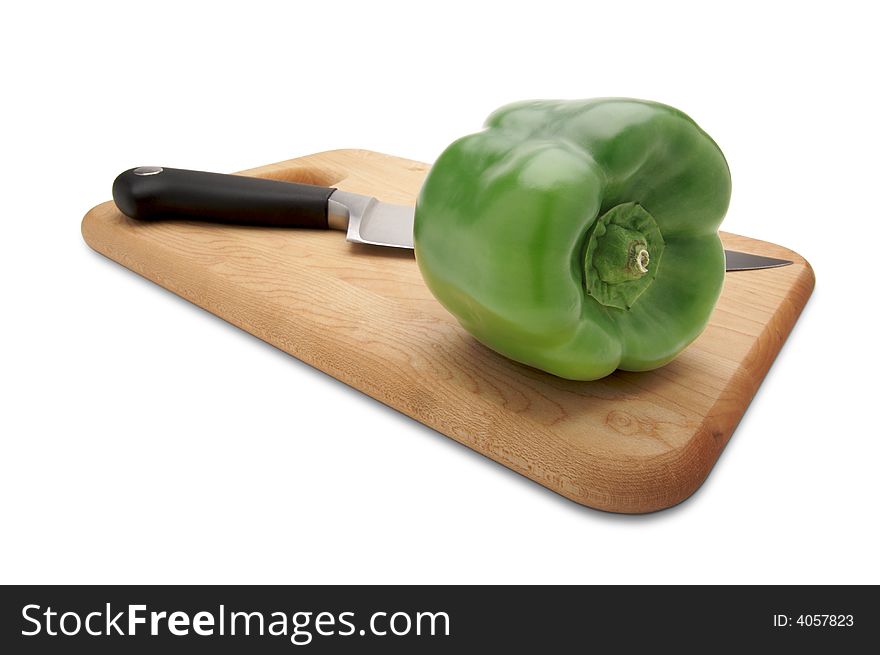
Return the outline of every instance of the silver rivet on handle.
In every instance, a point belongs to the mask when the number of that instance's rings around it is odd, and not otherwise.
[[[143,167],[138,167],[133,170],[133,174],[140,176],[146,176],[159,174],[163,171],[163,167],[153,166],[141,166]]]

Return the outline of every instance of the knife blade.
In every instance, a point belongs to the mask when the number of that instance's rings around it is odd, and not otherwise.
[[[725,249],[725,268],[727,272],[738,271],[746,271],[780,267],[789,265],[793,263],[791,260],[782,259]]]
[[[298,227],[343,230],[349,242],[378,246],[413,249],[414,207],[384,202],[372,197],[328,187],[237,175],[232,175],[150,166],[143,166],[125,171],[113,182],[113,198],[120,211],[131,218],[140,220],[175,219],[195,220],[231,224],[277,227]],[[725,249],[726,271],[758,270],[789,265],[792,261]]]

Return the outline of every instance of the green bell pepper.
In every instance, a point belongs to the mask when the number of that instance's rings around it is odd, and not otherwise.
[[[425,281],[434,295],[476,339],[509,358],[567,379],[596,380],[617,370],[648,371],[669,362],[701,333],[719,296],[725,273],[724,253],[717,231],[729,205],[731,185],[727,163],[716,143],[685,114],[667,105],[631,99],[599,99],[582,101],[529,101],[504,106],[489,117],[484,131],[457,140],[443,152],[427,176],[416,205],[414,235],[416,258]]]

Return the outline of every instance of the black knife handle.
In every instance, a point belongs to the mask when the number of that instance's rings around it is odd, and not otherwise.
[[[115,179],[112,190],[113,199],[122,213],[134,219],[149,220],[170,218],[255,226],[282,227],[328,228],[327,200],[336,189],[260,178],[160,167],[140,167],[125,171]]]

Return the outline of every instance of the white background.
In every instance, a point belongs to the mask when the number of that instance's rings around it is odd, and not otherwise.
[[[194,3],[153,1],[132,3],[11,3],[0,19],[2,83],[2,378],[0,508],[0,582],[240,583],[428,582],[880,582],[877,559],[878,360],[877,345],[878,172],[877,21],[864,2],[729,4],[508,2],[491,8],[480,3]],[[90,251],[78,234],[81,215],[109,197],[114,175],[134,165],[155,164],[230,172],[331,148],[361,147],[430,162],[455,137],[477,130],[488,112],[509,101],[537,97],[589,97],[612,95],[650,98],[681,107],[721,144],[734,176],[734,196],[724,230],[784,244],[810,259],[819,280],[812,299],[707,483],[683,505],[649,516],[617,516],[580,507],[327,377]]]

